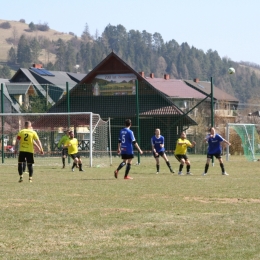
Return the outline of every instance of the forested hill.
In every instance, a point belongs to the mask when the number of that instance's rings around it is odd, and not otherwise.
[[[11,37],[3,40],[9,43],[10,47],[7,51],[7,65],[10,66],[17,64],[21,67],[29,67],[33,63],[42,62],[46,68],[50,70],[73,71],[78,71],[82,73],[87,73],[91,70],[109,54],[112,50],[136,71],[144,71],[146,75],[154,73],[156,77],[162,77],[165,73],[170,74],[170,78],[183,79],[189,79],[198,78],[201,80],[209,80],[212,76],[215,85],[230,94],[236,97],[243,103],[258,102],[260,98],[260,66],[256,64],[251,64],[248,62],[238,63],[233,61],[226,57],[220,57],[217,51],[209,50],[205,52],[187,43],[178,43],[174,39],[168,42],[164,41],[160,33],[150,33],[146,31],[131,30],[127,31],[123,25],[107,25],[101,35],[96,34],[95,36],[90,35],[87,24],[80,38],[69,32],[70,39],[64,39],[60,38],[56,40],[48,38],[48,33],[49,28],[45,26],[46,34],[46,38],[44,35],[38,36],[34,33],[39,27],[33,27],[31,23],[26,35],[22,31],[15,34],[19,36],[18,40]],[[236,75],[229,75],[227,71],[229,67],[234,67],[236,71]],[[3,28],[0,23],[0,36],[2,30],[14,30],[14,28]],[[0,77],[4,77],[3,76],[0,69]]]

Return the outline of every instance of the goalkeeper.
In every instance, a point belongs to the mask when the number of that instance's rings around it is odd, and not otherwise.
[[[62,161],[63,167],[61,168],[65,168],[65,158],[67,158],[68,154],[68,147],[66,147],[64,146],[67,140],[69,140],[69,130],[64,130],[64,134],[60,140],[58,144],[58,147],[59,149],[62,148]]]

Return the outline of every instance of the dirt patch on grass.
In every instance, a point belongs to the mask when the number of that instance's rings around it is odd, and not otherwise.
[[[184,199],[188,201],[198,201],[202,203],[210,203],[214,202],[221,203],[255,203],[260,203],[260,199],[246,198],[248,199],[238,198],[213,198],[195,197],[185,197]]]

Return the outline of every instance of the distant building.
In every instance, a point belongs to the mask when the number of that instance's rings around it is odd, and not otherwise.
[[[41,64],[33,64],[31,68],[27,69],[21,67],[10,80],[4,80],[5,88],[4,86],[5,92],[9,94],[10,98],[13,102],[12,104],[14,112],[20,112],[20,106],[28,107],[29,103],[29,97],[33,95],[39,95],[39,96],[47,99],[50,104],[54,105],[66,92],[66,83],[67,81],[70,91],[86,74],[73,73],[57,71],[49,71],[43,68]],[[7,112],[7,110],[4,111]]]
[[[57,71],[47,71],[38,64],[34,64],[31,68],[27,69],[20,68],[16,73],[9,81],[5,82],[6,88],[5,93],[10,106],[13,108],[8,111],[19,112],[19,106],[27,104],[30,95],[38,95],[47,98],[48,102],[53,105],[48,112],[53,113],[61,113],[68,112],[68,103],[70,112],[92,112],[100,115],[102,119],[111,119],[112,138],[116,141],[118,132],[123,125],[126,118],[132,119],[133,124],[132,128],[137,134],[142,149],[150,151],[151,146],[148,140],[154,133],[154,128],[161,128],[162,133],[166,139],[166,149],[173,150],[177,139],[181,131],[185,131],[197,125],[195,112],[201,112],[195,109],[191,112],[189,111],[194,108],[194,103],[204,102],[210,109],[210,102],[211,86],[210,82],[199,81],[199,79],[189,80],[183,80],[171,79],[167,73],[160,78],[155,78],[152,72],[149,76],[145,76],[144,72],[137,72],[113,52],[112,52],[92,70],[87,74],[70,73]],[[239,100],[214,86],[214,103],[215,115],[221,117],[230,123],[235,122],[235,111],[238,105]],[[68,82],[69,88],[69,96],[66,92],[66,82]],[[86,122],[82,122],[82,127],[86,127]]]
[[[169,150],[173,150],[177,136],[179,136],[180,132],[188,128],[196,123],[173,103],[165,94],[160,91],[144,78],[141,73],[135,71],[113,52],[112,52],[102,61],[75,86],[70,92],[70,112],[91,112],[99,114],[102,119],[111,119],[112,139],[117,140],[118,131],[123,127],[125,119],[130,118],[133,123],[132,127],[137,135],[138,129],[138,116],[139,114],[140,125],[140,146],[147,151],[151,149],[150,138],[154,133],[154,128],[161,128],[162,132],[166,139],[166,146]],[[67,100],[64,96],[48,111],[51,113],[59,113],[67,111]],[[138,104],[136,93],[137,93],[136,80],[138,81]],[[113,142],[114,147],[117,144]]]

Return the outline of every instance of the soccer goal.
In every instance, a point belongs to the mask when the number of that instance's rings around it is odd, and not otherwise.
[[[37,132],[42,144],[44,151],[44,155],[40,155],[35,149],[35,166],[61,166],[61,151],[58,145],[60,139],[64,134],[65,129],[69,129],[74,131],[74,137],[77,138],[79,143],[78,148],[80,154],[83,159],[83,166],[97,167],[108,166],[112,164],[112,159],[110,135],[110,120],[105,121],[101,119],[100,115],[89,112],[75,112],[71,113],[5,113],[1,114],[1,120],[2,124],[1,133],[1,153],[2,163],[9,164],[17,164],[17,157],[16,153],[12,152],[8,148],[14,146],[17,134],[23,128],[26,121],[31,121],[33,129]],[[69,164],[72,159],[68,158],[68,162]]]
[[[233,148],[239,150],[239,145],[241,149],[242,147],[242,152],[246,159],[250,161],[256,161],[256,155],[258,155],[260,150],[260,141],[259,136],[256,129],[256,125],[254,124],[242,124],[228,123],[227,126],[227,139],[230,143],[231,142],[232,147],[234,145],[238,148]],[[227,160],[229,160],[230,148],[231,147],[227,147]]]

